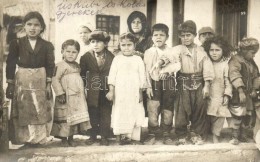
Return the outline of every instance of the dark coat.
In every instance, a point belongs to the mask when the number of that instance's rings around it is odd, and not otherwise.
[[[252,100],[250,96],[250,92],[251,93],[254,86],[253,83],[255,78],[259,77],[259,71],[257,66],[254,60],[248,61],[244,59],[241,55],[237,54],[232,57],[229,62],[229,77],[231,82],[233,86],[233,96],[230,102],[233,105],[240,105],[239,95],[238,91],[236,87],[238,87],[241,85],[235,85],[235,81],[238,79],[241,79],[243,83],[242,87],[243,86],[244,87],[246,98],[246,106],[247,110],[253,110],[253,105]]]
[[[17,65],[21,67],[28,68],[36,68],[45,67],[47,77],[51,78],[52,76],[55,65],[54,60],[54,49],[53,45],[49,42],[39,37],[38,38],[35,47],[35,49],[33,50],[27,37],[26,36],[21,38],[17,40],[13,40],[10,45],[8,57],[6,63],[7,63],[6,68],[6,75],[7,79],[9,79],[13,80],[15,76],[16,66]]]
[[[98,66],[97,61],[94,54],[94,51],[90,51],[84,54],[80,59],[81,75],[83,79],[87,89],[87,103],[89,107],[91,106],[98,107],[100,103],[99,104],[100,91],[105,91],[105,95],[108,92],[109,88],[107,82],[107,78],[109,74],[109,72],[114,56],[111,52],[106,49],[105,54],[105,62],[103,68],[100,70]]]

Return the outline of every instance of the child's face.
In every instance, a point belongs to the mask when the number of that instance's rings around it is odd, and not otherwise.
[[[207,39],[208,39],[213,37],[214,35],[212,33],[206,32],[208,33],[204,33],[200,34],[199,39],[202,45]]]
[[[160,48],[164,46],[166,41],[168,38],[165,32],[163,31],[154,31],[152,37],[153,42],[156,47]]]
[[[94,52],[98,53],[103,51],[105,49],[106,45],[106,43],[102,41],[98,40],[92,39],[90,43],[92,47],[92,48],[94,51]]]
[[[133,52],[135,49],[135,44],[131,41],[128,39],[122,39],[120,42],[120,48],[123,54],[128,56],[133,54]]]
[[[36,39],[39,35],[43,29],[40,22],[37,18],[34,18],[30,19],[26,22],[24,26],[25,32],[28,37],[32,39]]]
[[[65,61],[70,62],[71,62],[75,61],[77,57],[79,52],[76,48],[76,47],[72,45],[68,45],[62,52],[63,56],[65,60]]]
[[[137,17],[137,18],[134,19],[131,23],[131,27],[134,33],[139,33],[142,29],[142,24],[141,19]]]
[[[251,61],[249,60],[253,60],[253,58],[254,58],[257,51],[255,50],[245,50],[244,54],[243,55],[245,59]]]
[[[179,36],[183,45],[188,46],[194,43],[194,41],[195,35],[189,32],[181,32],[181,34]]]
[[[220,61],[223,55],[223,51],[221,47],[214,43],[212,43],[210,47],[209,52],[211,59],[216,62]]]
[[[79,30],[79,35],[82,40],[84,43],[88,42],[88,36],[90,32],[87,28],[83,27],[82,26]]]

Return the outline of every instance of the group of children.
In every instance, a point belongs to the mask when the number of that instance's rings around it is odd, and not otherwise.
[[[81,56],[79,64],[76,62],[78,55],[82,49],[79,43],[73,39],[67,40],[62,44],[61,52],[64,60],[55,65],[53,47],[51,43],[44,40],[39,36],[45,30],[45,24],[41,15],[37,12],[30,12],[25,16],[24,21],[26,36],[11,42],[7,63],[6,74],[8,85],[5,96],[12,99],[11,119],[13,128],[14,143],[26,143],[26,146],[37,146],[45,141],[49,133],[55,137],[60,138],[63,145],[76,146],[72,135],[79,134],[85,134],[90,129],[90,138],[84,143],[91,145],[97,142],[97,135],[101,136],[100,145],[109,145],[110,128],[112,128],[118,144],[140,144],[141,130],[145,117],[144,105],[147,106],[149,135],[144,139],[144,144],[154,144],[158,134],[163,134],[163,144],[184,144],[189,141],[195,144],[202,144],[207,137],[210,128],[213,135],[213,142],[217,144],[225,119],[233,130],[231,143],[238,145],[241,125],[246,125],[250,114],[254,114],[254,99],[258,97],[256,91],[259,87],[259,72],[253,58],[259,47],[258,41],[253,38],[246,38],[241,41],[239,53],[231,57],[229,45],[220,37],[213,36],[205,41],[201,47],[193,43],[196,36],[196,24],[190,20],[186,21],[180,25],[178,30],[181,45],[169,47],[165,44],[169,36],[169,28],[164,24],[160,23],[153,25],[151,38],[153,45],[144,52],[143,59],[135,49],[139,39],[132,33],[128,32],[120,35],[119,40],[120,51],[115,57],[107,48],[110,37],[106,32],[98,30],[91,31],[89,28],[85,28],[88,34],[84,38],[89,50]],[[46,125],[51,121],[51,84],[55,93],[54,115],[52,129]],[[175,118],[175,132],[178,137],[176,141],[172,140],[171,132],[173,123],[173,114]],[[136,16],[132,21],[141,21]],[[15,74],[17,64],[19,68]],[[161,114],[161,121],[157,120]]]

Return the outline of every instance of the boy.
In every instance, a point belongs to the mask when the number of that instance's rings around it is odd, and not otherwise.
[[[203,138],[206,138],[208,132],[207,111],[207,100],[205,99],[209,97],[209,91],[210,81],[212,81],[214,77],[214,72],[213,65],[203,48],[199,46],[194,43],[194,39],[196,36],[196,24],[192,20],[188,20],[181,24],[178,30],[182,45],[178,45],[173,48],[171,54],[175,54],[179,55],[179,57],[181,64],[181,68],[177,75],[177,92],[175,100],[176,117],[175,120],[175,130],[176,134],[180,137],[184,135],[184,137],[187,136],[187,138],[179,139],[178,143],[186,143],[186,139],[190,140],[194,144],[203,144]],[[162,58],[158,65],[166,64],[171,61],[172,55],[166,55],[167,57]]]
[[[256,111],[257,118],[256,121],[256,126],[254,131],[256,135],[256,128],[259,127],[259,104],[253,100],[257,96],[256,91],[259,87],[259,71],[257,66],[253,59],[255,55],[259,49],[259,43],[257,39],[253,38],[243,38],[239,44],[239,49],[238,54],[232,57],[229,62],[229,74],[230,80],[233,86],[233,96],[230,103],[231,105],[230,110],[234,118],[231,124],[234,124],[237,128],[233,127],[232,138],[229,143],[235,144],[239,144],[239,139],[245,142],[247,141],[247,137],[245,136],[244,127],[252,126],[250,122],[252,114]]]
[[[94,30],[89,36],[90,45],[93,50],[91,50],[82,56],[80,60],[81,74],[87,88],[87,101],[90,119],[90,121],[92,128],[90,138],[86,142],[87,145],[93,145],[96,141],[98,132],[100,132],[101,138],[100,145],[109,145],[108,136],[109,138],[110,132],[111,114],[112,108],[111,104],[106,98],[106,93],[108,92],[107,77],[109,74],[110,67],[112,63],[114,56],[111,52],[107,50],[107,45],[111,37],[105,32],[97,30]]]
[[[173,142],[170,136],[170,132],[172,128],[173,112],[173,99],[175,91],[175,86],[174,73],[180,69],[180,64],[175,63],[173,69],[165,68],[160,69],[154,68],[156,65],[156,63],[163,54],[163,53],[170,52],[170,48],[165,44],[169,36],[168,31],[169,33],[169,28],[165,24],[157,23],[152,28],[152,39],[154,44],[152,47],[145,51],[144,57],[144,61],[146,70],[147,80],[147,93],[148,99],[147,103],[148,111],[148,124],[149,134],[147,138],[144,143],[151,145],[155,143],[155,135],[162,131],[164,139],[164,144],[172,144]],[[161,112],[161,131],[159,126],[158,117]]]
[[[207,39],[211,38],[215,35],[214,30],[210,27],[203,27],[198,31],[199,35],[199,40],[201,43],[202,46],[203,44]]]

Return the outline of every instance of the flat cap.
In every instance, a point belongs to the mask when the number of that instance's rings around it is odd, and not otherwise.
[[[104,31],[99,30],[95,30],[91,32],[89,36],[89,41],[94,40],[92,39],[101,41],[105,42],[109,42],[110,40],[110,36]]]
[[[214,30],[210,27],[203,27],[198,31],[199,35],[205,33],[210,33],[215,34]]]

